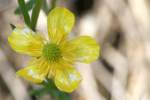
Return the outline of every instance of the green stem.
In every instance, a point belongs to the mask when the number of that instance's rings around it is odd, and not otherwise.
[[[57,1],[58,0],[51,0],[51,9],[50,9],[51,11],[54,7],[55,8]]]
[[[21,9],[24,19],[24,20],[27,26],[28,25],[30,28],[30,17],[28,13],[28,11],[26,7],[25,2],[24,0],[18,0],[19,5]]]
[[[31,24],[31,29],[35,30],[37,22],[37,21],[40,11],[43,1],[44,0],[36,0],[35,6],[32,11]]]
[[[44,0],[43,5],[42,7],[44,12],[45,12],[46,16],[49,12],[49,8],[47,2],[47,0]]]
[[[43,82],[43,87],[44,85],[45,89],[47,89],[49,93],[50,93],[54,100],[71,100],[71,96],[67,93],[63,92],[59,90],[58,89],[55,85],[53,81],[54,80],[46,79],[48,80]]]

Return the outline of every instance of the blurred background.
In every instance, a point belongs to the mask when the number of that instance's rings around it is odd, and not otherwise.
[[[64,100],[150,100],[150,1],[148,0],[57,0],[57,6],[64,6],[68,8],[75,13],[76,19],[76,23],[71,36],[80,35],[88,35],[94,37],[98,42],[101,47],[101,54],[99,59],[91,64],[77,64],[77,68],[80,72],[83,78],[80,87],[75,91],[69,95],[72,99],[61,99]],[[19,25],[24,23],[22,16],[18,15],[15,11],[18,6],[17,0],[0,0],[0,100],[55,100],[47,93],[41,95],[38,99],[33,95],[29,94],[31,90],[40,88],[40,86],[32,84],[16,76],[15,72],[19,69],[25,66],[29,58],[23,55],[20,55],[14,52],[10,47],[7,40],[8,35],[11,34],[12,30],[10,24]],[[47,34],[47,17],[44,11],[41,10],[37,26],[37,30],[43,33]],[[50,0],[47,0],[49,7],[50,5]]]

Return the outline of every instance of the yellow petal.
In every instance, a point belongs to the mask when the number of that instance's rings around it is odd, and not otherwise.
[[[19,76],[23,77],[25,79],[34,83],[40,83],[44,80],[45,80],[46,77],[48,73],[49,69],[48,65],[45,61],[41,59],[36,59],[38,60],[35,60],[28,66],[16,72],[18,73],[15,73]]]
[[[48,31],[50,39],[54,42],[60,42],[63,37],[71,31],[74,24],[75,18],[73,14],[73,13],[66,9],[66,8],[57,7],[53,9],[48,15]]]
[[[72,40],[71,43],[72,41],[72,46],[73,44],[76,48],[76,52],[78,60],[78,61],[82,62],[87,63],[93,62],[95,60],[99,57],[100,47],[99,46],[94,39],[89,36],[81,36],[77,38]]]
[[[15,51],[23,54],[27,54],[33,56],[40,56],[42,52],[41,52],[43,44],[43,38],[42,36],[38,34],[33,32],[33,31],[26,27],[24,28],[15,28],[12,33],[8,38],[8,41],[11,46]]]
[[[80,72],[77,72],[74,68],[70,67],[71,68],[62,69],[58,69],[56,70],[55,83],[58,89],[60,89],[62,91],[67,92],[71,92],[75,90],[79,85],[81,81],[81,77],[79,73]]]
[[[71,41],[65,40],[59,44],[59,47],[61,51],[61,53],[63,60],[66,60],[64,61],[72,65],[73,64],[75,63],[76,58],[76,54],[75,53],[76,49],[74,45],[71,45],[73,44],[69,42]]]

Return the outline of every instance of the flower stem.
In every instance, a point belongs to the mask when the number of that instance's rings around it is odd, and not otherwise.
[[[21,9],[24,19],[24,20],[26,24],[26,25],[30,27],[30,17],[28,13],[28,11],[26,7],[25,2],[24,0],[18,0],[19,5]],[[41,0],[41,1],[42,1],[43,0]]]
[[[47,0],[44,0],[43,3],[43,4],[42,8],[46,15],[49,13],[49,8],[47,2]]]
[[[38,18],[40,11],[43,1],[44,0],[36,0],[35,6],[32,11],[31,22],[31,29],[34,30],[35,30]]]
[[[58,0],[51,0],[51,6],[50,10],[53,10],[51,9],[55,8],[57,1]]]

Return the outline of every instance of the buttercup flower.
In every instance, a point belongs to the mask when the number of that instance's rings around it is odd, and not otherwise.
[[[33,32],[32,30],[26,27],[22,28],[15,28],[12,33],[8,38],[9,43],[11,46],[16,52],[32,56],[33,59],[29,62],[28,66],[18,71],[17,74],[18,75],[32,82],[36,83],[40,83],[47,79],[53,79],[56,86],[62,91],[68,92],[72,92],[74,90],[78,87],[81,80],[81,76],[79,72],[73,67],[76,61],[85,63],[89,63],[97,59],[99,55],[99,47],[95,40],[88,36],[80,36],[71,40],[68,38],[68,34],[71,31],[74,24],[75,18],[73,14],[68,10],[66,8],[56,7],[48,14],[48,20],[47,18],[48,28],[48,33],[49,39],[43,38],[45,37],[41,35],[43,34]]]

